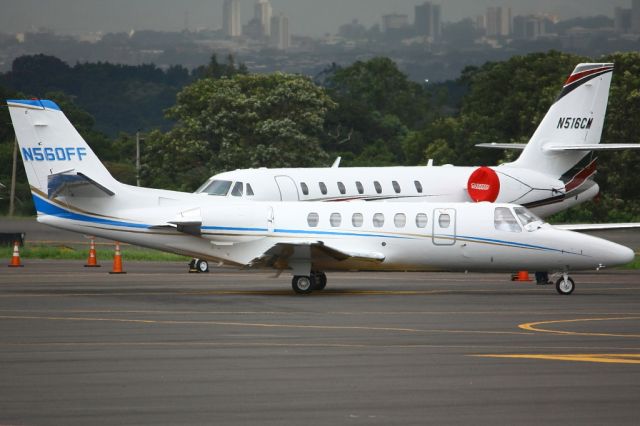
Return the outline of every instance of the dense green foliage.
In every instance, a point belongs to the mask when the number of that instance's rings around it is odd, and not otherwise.
[[[39,95],[55,99],[119,180],[134,182],[134,131],[143,126],[143,184],[172,189],[193,190],[213,173],[243,167],[274,167],[327,165],[340,154],[344,165],[417,165],[433,159],[435,164],[492,165],[512,160],[514,152],[478,149],[473,145],[488,142],[526,142],[557,95],[567,75],[579,61],[615,62],[615,68],[602,142],[640,143],[640,53],[618,53],[597,59],[553,52],[526,55],[465,69],[458,80],[440,84],[411,82],[388,58],[375,58],[345,67],[332,66],[324,74],[323,82],[316,84],[306,77],[278,73],[267,75],[250,74],[243,65],[236,66],[231,57],[223,65],[213,56],[210,63],[190,73],[177,68],[163,72],[152,66],[124,67],[107,64],[78,64],[72,67],[49,57],[30,57],[16,63],[12,72],[0,77],[0,94],[5,97]],[[633,170],[639,159],[638,152],[601,153],[597,179],[603,191],[600,199],[558,215],[556,221],[640,221],[640,193]],[[13,140],[6,108],[0,114],[0,164],[10,165]],[[110,100],[119,99],[118,114],[128,116],[120,130],[130,130],[114,138],[96,130],[96,123],[117,119],[110,111]],[[92,90],[105,96],[106,108],[93,110],[86,97]],[[23,171],[20,166],[19,198],[27,208],[28,193]],[[8,186],[10,166],[0,168],[0,182]],[[37,78],[45,67],[51,75],[44,79]],[[163,113],[162,124],[150,116]],[[153,114],[142,106],[147,103]]]
[[[276,167],[311,166],[325,163],[328,157],[320,145],[325,116],[335,105],[325,92],[306,77],[277,73],[268,75],[250,74],[237,74],[229,78],[204,78],[186,87],[178,96],[177,104],[167,112],[168,116],[176,121],[175,127],[168,133],[155,132],[146,137],[145,176],[151,185],[163,187],[172,186],[187,190],[197,186],[213,173],[228,169],[264,166]]]

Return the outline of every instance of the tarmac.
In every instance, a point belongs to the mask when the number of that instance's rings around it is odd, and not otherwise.
[[[83,262],[23,260],[25,268],[0,267],[0,425],[109,425],[116,424],[157,425],[238,424],[286,425],[367,424],[563,424],[637,424],[640,417],[640,272],[606,271],[573,274],[577,287],[572,296],[558,296],[553,285],[539,286],[529,282],[511,282],[506,274],[402,273],[329,273],[327,290],[307,296],[294,295],[287,274],[275,278],[273,273],[214,269],[210,274],[188,274],[184,263],[127,262],[125,249],[125,275],[109,275],[110,261],[101,258],[102,268],[83,268]]]

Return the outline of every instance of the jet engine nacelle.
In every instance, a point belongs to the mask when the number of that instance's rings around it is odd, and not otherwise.
[[[467,189],[469,195],[472,200],[476,202],[495,202],[500,192],[500,180],[496,172],[492,169],[488,167],[480,167],[472,172],[468,180]]]

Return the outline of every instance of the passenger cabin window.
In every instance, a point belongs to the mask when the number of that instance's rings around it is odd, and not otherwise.
[[[243,183],[241,182],[236,182],[234,185],[232,190],[231,193],[232,196],[241,197],[243,194]]]
[[[406,215],[403,213],[397,213],[394,217],[394,224],[396,227],[397,228],[401,228],[405,227],[406,223]]]
[[[449,227],[451,222],[451,219],[449,214],[440,214],[438,219],[438,223],[440,228],[445,229]]]
[[[352,216],[352,225],[355,227],[362,227],[363,223],[363,215],[360,213],[354,213]]]
[[[248,182],[246,185],[246,195],[249,196],[254,196],[254,193],[250,184]]]
[[[300,185],[302,192],[304,195],[308,195],[309,194],[309,190],[307,184],[303,182],[301,182]]]
[[[427,215],[423,213],[418,213],[416,216],[416,226],[419,228],[426,228],[428,221]]]
[[[414,183],[416,190],[418,193],[422,193],[423,192],[423,188],[421,182],[416,180]]]
[[[382,227],[384,224],[384,215],[381,213],[375,213],[373,217],[373,223],[374,227]]]
[[[223,180],[214,180],[201,191],[210,195],[219,196],[226,196],[228,193],[232,183],[231,181]]]
[[[327,189],[326,185],[322,182],[319,182],[319,187],[322,194],[325,195],[327,194]]]
[[[374,186],[375,190],[378,194],[382,193],[382,189],[381,185],[378,181],[374,181]]]
[[[344,184],[342,182],[338,182],[337,185],[338,188],[340,193],[344,195],[346,193],[346,189]]]
[[[392,181],[392,186],[396,194],[401,192],[401,188],[398,182],[396,181]]]
[[[522,230],[516,219],[510,209],[505,207],[496,207],[494,213],[494,225],[496,230],[506,231],[511,232],[521,232]]]
[[[312,212],[308,214],[307,221],[309,227],[317,227],[319,222],[319,217],[318,213]]]
[[[330,216],[330,225],[333,227],[339,227],[341,224],[341,217],[340,213],[332,213]]]
[[[355,182],[357,190],[359,194],[363,194],[364,192],[364,188],[361,182],[359,181],[357,181]]]

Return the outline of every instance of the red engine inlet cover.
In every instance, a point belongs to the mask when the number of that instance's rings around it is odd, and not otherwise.
[[[480,167],[472,173],[468,181],[467,190],[472,200],[476,202],[483,202],[481,201],[493,202],[497,199],[500,189],[500,181],[498,176],[494,170],[488,167]]]

